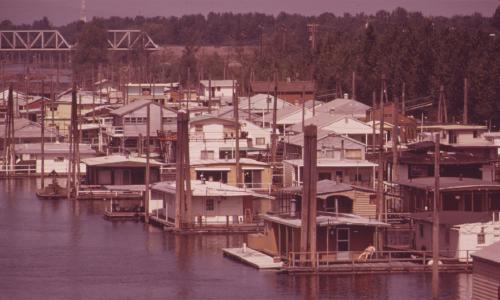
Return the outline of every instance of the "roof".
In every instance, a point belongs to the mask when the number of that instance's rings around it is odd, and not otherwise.
[[[457,190],[464,190],[477,189],[479,188],[492,190],[490,189],[500,190],[500,184],[492,182],[474,178],[447,177],[440,177],[440,191]],[[422,178],[417,178],[402,180],[395,181],[394,183],[404,186],[420,189],[427,189],[430,191],[434,191],[434,185],[435,177],[420,177]]]
[[[278,109],[276,113],[277,117],[277,122],[279,123],[281,119],[287,118],[288,117],[294,114],[300,112],[301,114],[302,110],[302,107],[296,106],[290,106],[280,109]],[[263,123],[265,119],[268,123],[272,123],[272,119],[273,111],[271,110],[270,112],[265,114],[265,116],[260,118],[259,121]],[[310,110],[306,108],[306,112],[310,112]]]
[[[44,143],[44,150],[45,154],[58,154],[69,155],[69,143]],[[41,143],[34,143],[30,144],[15,144],[15,152],[19,154],[41,154]],[[80,155],[95,155],[96,151],[88,144],[80,144],[79,149]]]
[[[314,81],[290,81],[292,82],[285,81],[281,81],[277,83],[278,93],[302,93],[303,90],[307,93],[311,93],[315,91]],[[273,93],[275,88],[275,83],[271,81],[252,81],[251,84],[251,88],[254,93],[265,93],[269,92]]]
[[[366,111],[370,109],[370,106],[367,105],[355,100],[351,99],[346,99],[340,98],[342,99],[335,99],[329,102],[327,102],[316,108],[316,112],[320,112],[329,113],[333,111],[335,114],[354,115],[358,115],[362,117],[366,117]]]
[[[480,125],[476,125],[456,124],[438,124],[434,125],[426,125],[420,126],[425,130],[474,130],[487,130],[487,126]]]
[[[317,181],[316,188],[316,192],[318,196],[323,195],[329,195],[335,193],[344,192],[354,190],[354,189],[351,185],[343,183],[339,183],[335,181],[324,179],[326,180],[323,180]],[[288,192],[294,192],[299,193],[303,190],[301,186],[297,186],[295,187],[289,187],[282,189],[283,191]]]
[[[326,226],[339,225],[366,226],[375,227],[389,227],[390,225],[386,223],[380,222],[376,220],[365,218],[358,215],[341,213],[335,214],[322,213],[317,215],[316,220],[318,226],[322,227]],[[262,218],[269,221],[277,223],[296,228],[301,228],[301,218],[291,217],[287,214],[277,215],[267,213],[262,215]]]
[[[212,87],[232,87],[233,85],[233,80],[211,80],[210,85]],[[204,86],[208,87],[209,85],[209,80],[200,80],[199,83]],[[235,86],[237,86],[237,82],[235,79],[234,82]]]
[[[374,163],[365,160],[357,160],[343,159],[343,160],[328,158],[317,158],[317,167],[375,167],[379,165]],[[303,159],[295,159],[293,160],[284,160],[284,162],[297,166],[303,166]]]
[[[178,87],[179,85],[179,83],[177,82],[173,82],[171,83],[134,83],[130,83],[124,84],[128,87],[137,87],[141,86],[142,87],[146,87],[153,86],[158,87],[162,86],[170,88],[171,86],[174,87]]]
[[[230,119],[230,118],[215,116],[210,114],[206,114],[204,115],[196,116],[190,119],[189,123],[191,124],[209,120],[215,120],[220,121],[227,124],[227,123],[235,125],[236,123],[234,119]]]
[[[500,242],[496,242],[472,254],[473,257],[485,260],[499,264],[500,264]]]
[[[477,212],[455,211],[440,211],[439,214],[439,223],[445,225],[457,225],[471,223],[488,222],[492,220],[492,216],[491,212]],[[433,211],[427,212],[411,213],[410,217],[416,220],[425,221],[423,222],[433,223]]]
[[[219,182],[213,181],[209,181],[191,180],[191,184],[192,196],[197,197],[205,197],[209,196],[218,197],[234,197],[249,196],[257,198],[263,198],[271,199],[275,198],[264,194],[260,194],[247,189],[240,188]],[[152,187],[153,190],[175,195],[176,193],[176,182],[165,181],[154,184]]]
[[[253,110],[268,110],[266,109],[272,110],[274,103],[274,96],[270,94],[271,95],[260,93],[250,97],[250,108]],[[248,104],[248,97],[239,97],[239,109],[248,109],[249,105]],[[280,109],[294,105],[286,101],[281,99],[278,96],[277,101],[277,108]],[[269,102],[267,101],[269,96]]]
[[[110,156],[105,156],[97,157],[82,159],[82,162],[89,166],[105,166],[109,167],[113,166],[126,167],[146,167],[146,158],[142,157],[127,156],[119,155],[112,155]],[[163,164],[152,159],[151,158],[150,163],[151,166],[160,166]]]
[[[203,165],[211,165],[230,164],[235,164],[237,160],[233,159],[207,159],[203,160],[193,159],[190,162],[190,166]],[[255,165],[263,166],[267,166],[270,165],[264,162],[263,162],[248,158],[240,158],[240,164]]]
[[[41,138],[41,125],[24,118],[15,118],[14,121],[14,138]],[[45,129],[45,137],[55,137],[59,135],[56,129],[52,127],[46,126]],[[5,124],[0,124],[0,138],[3,138],[5,135]]]
[[[342,145],[342,139],[344,142],[344,149],[358,149],[365,146],[362,142],[353,139],[348,137],[339,135],[333,132],[319,129],[317,132],[318,147],[316,148],[320,149],[324,146],[336,148],[341,149]],[[304,133],[300,133],[293,135],[288,135],[284,138],[283,142],[287,144],[295,145],[303,147],[304,141]],[[329,142],[330,143],[326,144],[326,139],[330,138]]]
[[[109,113],[115,115],[122,116],[131,112],[139,109],[149,104],[153,105],[157,107],[160,107],[160,105],[150,100],[140,99],[139,99],[121,107],[113,110]],[[166,108],[163,108],[164,112],[164,117],[176,117],[176,113]]]

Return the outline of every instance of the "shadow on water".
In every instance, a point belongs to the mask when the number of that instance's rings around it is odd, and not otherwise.
[[[223,257],[220,248],[241,246],[245,239],[243,235],[220,235],[184,236],[172,235],[140,222],[107,222],[101,216],[108,203],[103,201],[38,200],[33,194],[39,183],[32,179],[0,180],[0,299],[263,299],[430,299],[430,274],[361,275],[357,276],[290,276],[268,271],[259,271]],[[469,299],[471,290],[470,276],[462,274],[443,274],[441,282],[442,299]]]

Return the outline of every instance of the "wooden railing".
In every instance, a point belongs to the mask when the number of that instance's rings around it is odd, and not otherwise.
[[[25,164],[17,164],[12,166],[10,165],[4,164],[0,164],[0,177],[17,176],[24,175],[22,176],[28,175],[26,176],[35,175],[36,173],[36,167],[35,165]]]
[[[294,267],[319,268],[337,264],[350,264],[354,266],[355,264],[374,263],[409,262],[422,265],[432,265],[432,253],[427,251],[377,251],[370,255],[365,259],[359,256],[365,251],[318,251],[313,256],[311,252],[289,252],[288,257],[288,267]],[[439,264],[463,264],[468,265],[472,263],[471,255],[475,250],[466,250],[448,251],[444,250],[440,251]]]

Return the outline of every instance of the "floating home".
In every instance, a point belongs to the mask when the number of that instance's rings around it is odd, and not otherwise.
[[[193,223],[195,226],[216,225],[224,225],[237,226],[243,224],[255,224],[255,218],[260,214],[270,210],[272,197],[229,185],[219,182],[200,180],[191,180],[192,198],[192,207]],[[175,223],[176,182],[159,182],[152,186],[151,204],[150,207],[152,214],[156,213],[168,222]]]
[[[336,261],[347,261],[354,260],[370,245],[375,245],[375,233],[377,229],[389,228],[389,224],[366,218],[353,214],[318,212],[316,219],[317,243],[316,250],[322,253],[320,260],[331,262]],[[287,260],[291,254],[300,252],[301,226],[300,212],[290,212],[292,213],[274,214],[269,213],[262,215],[264,222],[264,233],[259,234],[248,235],[248,246],[253,249],[260,251],[273,256],[279,256]]]
[[[440,226],[439,233],[440,238],[439,242],[440,256],[452,258],[456,258],[463,262],[471,260],[470,255],[487,246],[500,241],[500,221],[497,213],[487,212],[454,212],[447,211],[439,213],[439,222]],[[415,250],[428,251],[432,249],[432,238],[433,216],[432,212],[423,212],[421,213],[415,213],[410,215],[415,228]]]
[[[85,182],[89,185],[145,185],[146,162],[146,158],[142,157],[138,157],[118,155],[112,155],[110,156],[106,156],[83,159],[82,160],[87,169],[86,179]],[[163,164],[152,159],[150,161],[150,182],[152,183],[160,181],[160,168]]]

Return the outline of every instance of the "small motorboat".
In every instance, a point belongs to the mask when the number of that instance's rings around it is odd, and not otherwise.
[[[62,199],[67,198],[67,189],[60,186],[57,182],[57,174],[54,170],[49,174],[52,178],[52,183],[42,189],[37,190],[36,192],[36,196],[41,199]]]

